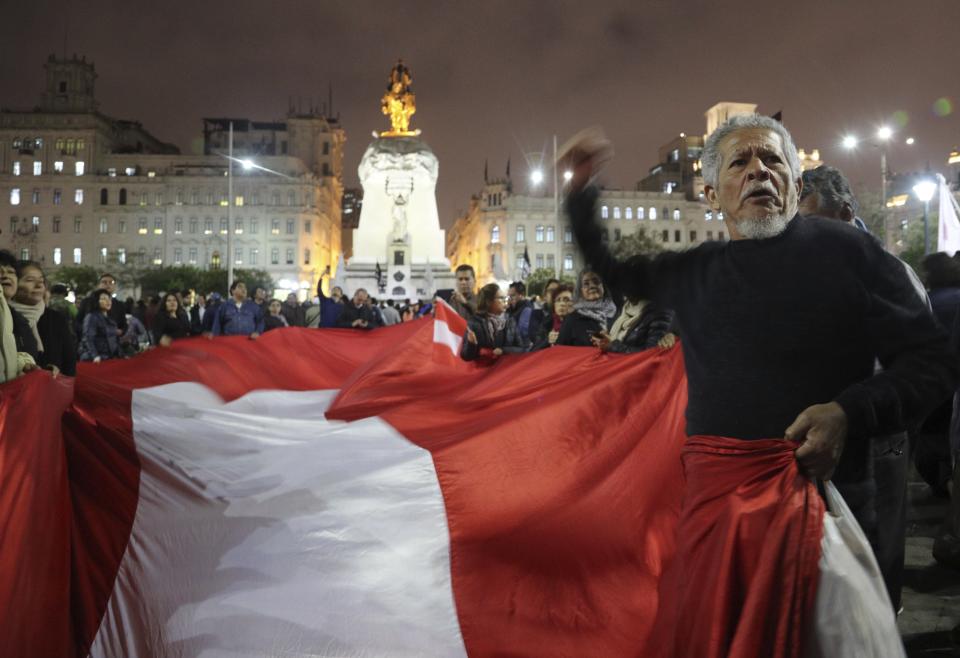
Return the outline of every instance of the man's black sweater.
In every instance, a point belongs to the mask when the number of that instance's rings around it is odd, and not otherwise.
[[[578,242],[587,260],[608,285],[675,310],[688,377],[687,435],[715,435],[745,439],[778,438],[809,405],[835,401],[845,410],[851,440],[900,431],[951,395],[957,384],[960,368],[944,334],[910,283],[902,263],[884,251],[876,239],[843,223],[795,216],[781,235],[767,239],[704,243],[689,251],[664,253],[631,266],[615,261],[603,242],[595,217],[597,190],[590,188],[568,198],[566,204]],[[885,370],[874,376],[874,358],[878,357]]]

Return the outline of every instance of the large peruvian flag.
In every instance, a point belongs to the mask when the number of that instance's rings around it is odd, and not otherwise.
[[[190,339],[130,360],[82,366],[75,381],[37,373],[0,387],[0,607],[3,611],[0,657],[88,656],[652,656],[664,633],[654,631],[662,598],[661,579],[677,550],[676,528],[684,499],[683,424],[686,390],[680,350],[623,356],[563,347],[476,365],[457,358],[464,321],[440,304],[435,318],[365,333],[348,330],[279,329],[253,341],[240,338]],[[850,531],[823,515],[820,588],[809,613],[824,618],[884,596],[871,557],[850,554]],[[843,628],[836,622],[816,631],[819,643],[841,649],[827,655],[901,656],[900,642],[859,623]],[[832,551],[865,575],[852,589],[878,589],[856,599],[824,561]],[[813,488],[786,462],[772,478],[804,494]],[[871,653],[855,653],[865,642],[877,645]]]

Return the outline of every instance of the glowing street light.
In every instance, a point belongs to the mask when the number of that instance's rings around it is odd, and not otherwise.
[[[573,171],[567,170],[563,172],[563,176],[564,180],[568,182],[572,179],[573,175]]]
[[[255,166],[252,160],[248,159],[243,159],[239,161],[241,165],[244,170],[248,171]]]
[[[938,183],[928,179],[922,180],[913,186],[913,191],[917,198],[924,203],[924,213],[923,217],[924,235],[924,255],[930,254],[928,223],[929,207],[929,203],[938,189]]]
[[[905,141],[906,144],[909,145],[913,145],[915,142],[915,138],[913,137],[908,137]]]
[[[531,172],[530,176],[530,180],[533,185],[536,186],[540,185],[544,181],[544,176],[542,170],[536,169]]]
[[[893,133],[892,129],[888,126],[881,126],[877,132],[877,139],[884,141],[888,140],[892,137]]]
[[[857,147],[859,142],[858,138],[852,135],[847,135],[842,139],[842,144],[845,149],[851,150]]]

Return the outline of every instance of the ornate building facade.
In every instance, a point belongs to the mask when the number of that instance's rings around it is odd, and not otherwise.
[[[337,119],[319,112],[291,113],[284,121],[268,123],[239,119],[204,119],[204,155],[187,155],[150,135],[139,123],[115,119],[100,113],[94,95],[95,67],[82,59],[58,59],[51,56],[46,63],[47,85],[39,107],[31,111],[0,111],[0,247],[12,250],[19,258],[38,260],[54,273],[60,265],[89,265],[105,270],[127,266],[192,265],[203,268],[225,268],[231,256],[236,267],[264,269],[275,279],[281,292],[313,288],[326,266],[334,267],[340,252],[343,143],[346,137]],[[232,121],[234,132],[233,199],[228,198],[228,167],[226,135]],[[232,210],[234,238],[232,255],[227,253],[228,210]]]

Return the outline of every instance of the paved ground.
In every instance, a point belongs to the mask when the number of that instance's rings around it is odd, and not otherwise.
[[[946,513],[946,501],[934,497],[927,486],[915,474],[909,485],[910,506],[908,510],[907,542],[903,600],[904,610],[897,622],[910,658],[935,658],[960,655],[960,638],[954,644],[950,632],[960,621],[960,572],[939,567],[932,558],[931,551],[936,532]]]

